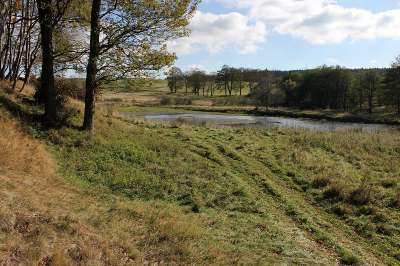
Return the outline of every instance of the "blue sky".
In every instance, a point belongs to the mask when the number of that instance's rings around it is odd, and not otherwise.
[[[204,0],[190,25],[192,36],[170,43],[171,49],[178,54],[177,66],[185,70],[195,67],[208,71],[213,71],[225,64],[237,67],[280,69],[285,70],[311,68],[325,64],[332,65],[340,65],[348,67],[387,67],[400,52],[400,0],[237,0]]]

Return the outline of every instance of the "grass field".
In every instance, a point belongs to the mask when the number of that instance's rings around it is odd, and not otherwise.
[[[58,129],[44,130],[30,117],[42,111],[2,95],[0,111],[4,132],[15,132],[0,136],[0,148],[7,152],[0,165],[0,194],[3,200],[0,204],[0,256],[12,262],[36,264],[40,261],[52,260],[57,265],[84,264],[99,265],[160,264],[197,265],[270,265],[274,264],[315,265],[357,264],[362,265],[396,265],[400,263],[400,135],[397,131],[369,133],[355,131],[337,132],[316,132],[304,130],[225,128],[123,120],[115,117],[103,107],[98,108],[95,133],[91,136],[77,130],[82,118],[79,114],[70,120],[70,124]],[[160,107],[146,107],[144,111],[158,111]],[[74,103],[75,108],[82,109],[81,103]]]

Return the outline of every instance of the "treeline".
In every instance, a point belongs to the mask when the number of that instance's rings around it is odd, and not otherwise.
[[[382,106],[394,107],[400,115],[400,58],[397,58],[390,68],[384,69],[348,69],[337,66],[333,67],[324,66],[310,70],[282,71],[274,71],[237,68],[225,66],[215,73],[208,73],[198,70],[193,70],[185,73],[175,67],[171,68],[167,74],[168,85],[172,93],[176,93],[178,90],[197,95],[214,96],[218,92],[224,96],[237,95],[242,95],[245,87],[248,92],[248,97],[253,98],[255,103],[266,108],[270,106],[282,106],[302,108],[308,108],[331,109],[347,111],[367,111],[373,114],[374,108]]]
[[[197,7],[199,0],[187,0],[183,1],[169,0],[158,1],[152,0],[127,1],[123,0],[1,0],[0,5],[0,79],[9,80],[15,90],[18,79],[23,82],[22,88],[35,76],[40,72],[39,86],[35,96],[38,104],[43,104],[45,108],[44,118],[47,126],[54,126],[59,122],[64,106],[62,91],[58,87],[57,80],[68,70],[86,73],[84,129],[92,131],[96,97],[99,86],[104,82],[125,77],[142,77],[152,71],[157,71],[175,61],[175,55],[168,52],[165,45],[166,41],[187,35],[187,26]]]

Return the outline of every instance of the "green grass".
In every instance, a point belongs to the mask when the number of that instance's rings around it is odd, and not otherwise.
[[[339,261],[345,264],[400,264],[400,208],[399,204],[400,148],[400,135],[396,132],[363,133],[358,131],[336,132],[315,132],[306,130],[242,128],[220,128],[135,121],[131,122],[121,121],[98,112],[95,134],[91,136],[70,127],[46,131],[32,125],[30,130],[48,142],[58,161],[62,175],[76,186],[92,189],[106,195],[121,195],[128,201],[150,203],[160,206],[172,206],[181,212],[196,218],[196,233],[187,238],[196,245],[188,249],[180,249],[174,253],[182,263],[195,263],[191,259],[197,255],[196,264],[240,264],[244,265],[299,264],[308,265],[322,264],[331,265]],[[181,241],[173,236],[176,232],[163,228],[164,235],[153,236],[151,228],[145,245],[139,248],[144,250],[157,247],[163,250],[174,241]],[[76,126],[81,123],[81,117],[72,120]]]
[[[303,243],[290,242],[286,226],[290,225],[304,234],[310,243],[319,243],[339,257],[343,263],[371,263],[375,261],[389,263],[399,263],[400,217],[399,209],[391,204],[396,196],[400,173],[398,161],[400,154],[400,137],[397,132],[368,133],[352,132],[336,132],[328,133],[274,129],[223,129],[182,125],[157,124],[142,122],[124,122],[112,119],[100,118],[95,136],[89,141],[73,130],[66,130],[54,137],[55,149],[65,175],[82,184],[101,187],[112,193],[121,194],[132,200],[159,201],[177,205],[189,212],[204,216],[213,221],[213,226],[209,230],[214,246],[223,243],[223,250],[235,253],[239,263],[251,262],[271,263],[272,254],[280,253],[279,261],[316,263],[315,253],[307,253]],[[329,196],[329,189],[337,191]],[[259,227],[266,230],[260,233]],[[326,182],[317,182],[324,178]]]
[[[144,91],[161,92],[165,93],[169,91],[166,80],[154,79],[123,79],[119,80],[113,81],[103,84],[102,89],[105,90],[109,90],[119,92],[131,92]]]

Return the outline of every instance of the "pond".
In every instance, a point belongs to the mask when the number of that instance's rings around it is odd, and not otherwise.
[[[354,129],[365,131],[373,131],[391,129],[400,129],[399,127],[381,124],[350,123],[346,122],[335,122],[323,120],[304,119],[296,118],[273,117],[267,116],[237,115],[214,114],[204,113],[188,113],[166,114],[153,114],[139,115],[131,113],[125,113],[124,116],[132,118],[133,117],[141,117],[148,121],[157,121],[176,122],[194,124],[211,124],[219,126],[232,127],[276,127],[293,128],[308,129],[320,131],[330,131]]]

